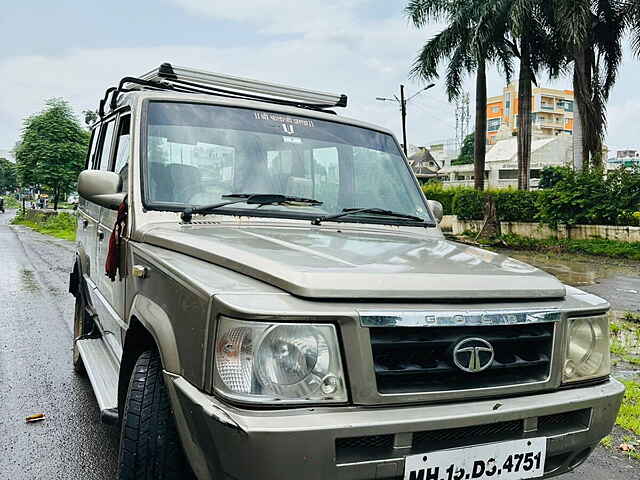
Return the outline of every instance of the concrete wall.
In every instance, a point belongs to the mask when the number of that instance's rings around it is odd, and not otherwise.
[[[583,240],[595,238],[601,238],[626,242],[640,242],[640,227],[626,226],[584,225],[560,225],[557,230],[539,223],[511,222],[500,222],[501,234],[513,234],[525,237],[537,239],[559,238],[564,239]],[[466,221],[460,220],[454,215],[445,215],[440,225],[443,230],[458,235],[466,231],[479,232],[485,222],[482,221]]]

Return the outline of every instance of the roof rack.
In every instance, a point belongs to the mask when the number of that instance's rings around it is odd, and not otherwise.
[[[110,106],[112,110],[116,108],[118,95],[124,92],[147,89],[154,90],[167,90],[186,93],[196,93],[246,99],[317,110],[324,110],[328,108],[347,106],[347,96],[320,92],[304,89],[289,87],[278,84],[265,82],[182,67],[174,67],[168,63],[164,63],[159,67],[152,70],[139,77],[126,77],[121,80],[118,87],[109,87],[100,103],[99,112],[100,117],[104,116],[104,107],[111,94]]]

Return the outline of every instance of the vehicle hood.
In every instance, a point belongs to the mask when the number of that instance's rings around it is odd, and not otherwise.
[[[441,236],[394,229],[361,229],[316,227],[211,225],[167,226],[150,227],[141,237],[143,242],[189,255],[255,278],[298,296],[309,298],[388,299],[444,299],[455,300],[560,298],[565,296],[565,288],[558,280],[536,268],[502,255],[449,241]]]

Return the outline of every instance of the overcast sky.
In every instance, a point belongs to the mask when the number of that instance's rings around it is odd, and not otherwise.
[[[140,74],[164,62],[350,95],[350,106],[344,114],[389,127],[400,135],[399,111],[395,103],[375,101],[376,96],[393,96],[404,81],[410,95],[423,85],[406,77],[421,44],[438,31],[435,27],[419,31],[410,27],[402,12],[406,1],[394,0],[133,0],[19,0],[8,0],[4,2],[0,24],[0,149],[13,146],[19,136],[23,117],[40,110],[46,99],[58,96],[69,100],[76,110],[95,109],[105,89],[124,76]],[[613,148],[640,147],[640,87],[640,61],[627,55],[609,106],[609,143]],[[416,98],[409,105],[409,143],[423,145],[453,137],[455,133],[454,109],[447,101],[442,82]],[[492,70],[488,82],[489,96],[501,93],[505,80]],[[570,89],[570,80],[554,82],[557,87]],[[473,104],[473,80],[468,85]]]

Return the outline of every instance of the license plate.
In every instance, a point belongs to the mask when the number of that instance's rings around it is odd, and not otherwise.
[[[448,450],[438,451],[406,457],[404,480],[516,480],[540,477],[544,475],[544,469],[546,453],[546,438],[540,437]]]

